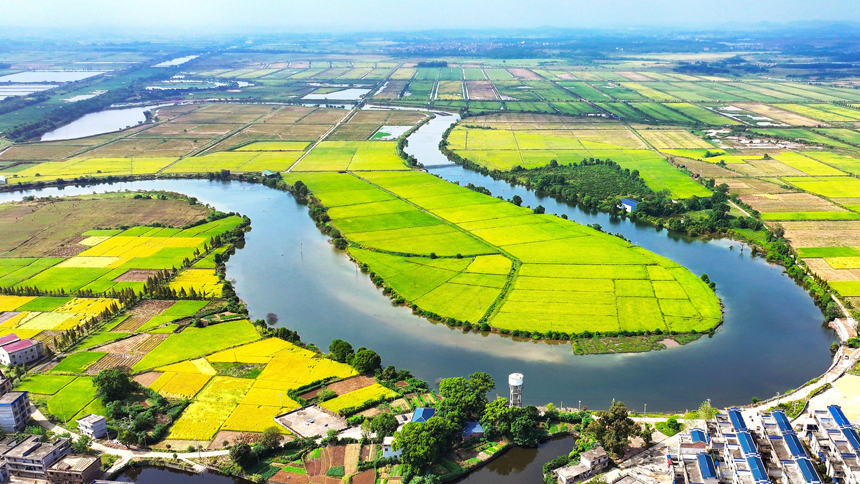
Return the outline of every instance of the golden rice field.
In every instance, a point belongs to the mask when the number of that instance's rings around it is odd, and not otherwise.
[[[379,384],[374,384],[355,391],[347,393],[330,400],[323,402],[322,406],[334,412],[339,412],[345,409],[358,407],[369,401],[375,401],[398,397],[397,393]]]

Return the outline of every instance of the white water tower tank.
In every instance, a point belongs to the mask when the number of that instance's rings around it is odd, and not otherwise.
[[[510,406],[521,408],[522,406],[523,375],[520,373],[513,373],[509,375],[510,399]]]

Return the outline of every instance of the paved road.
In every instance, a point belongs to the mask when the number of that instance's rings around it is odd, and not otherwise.
[[[156,458],[173,459],[174,452],[162,452],[132,449],[118,449],[101,444],[97,442],[93,442],[91,446],[94,450],[104,453],[118,456],[121,458],[114,467],[119,467],[120,463],[135,457],[148,458]],[[69,433],[74,441],[79,435],[51,422],[35,407],[31,405],[31,410],[34,411],[31,417],[35,421],[42,427],[54,433]],[[209,451],[176,453],[178,459],[197,465],[189,459],[191,458],[220,456],[228,454],[229,450],[218,450],[214,451]]]

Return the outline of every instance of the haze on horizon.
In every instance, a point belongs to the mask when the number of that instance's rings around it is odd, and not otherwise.
[[[855,0],[822,0],[814,2],[801,0],[650,0],[536,0],[532,1],[512,0],[439,0],[431,1],[329,0],[325,2],[262,0],[147,0],[139,3],[110,0],[5,0],[0,27],[35,33],[53,29],[60,31],[119,31],[131,36],[144,38],[158,31],[170,30],[175,34],[226,34],[310,32],[343,33],[362,31],[399,31],[461,29],[527,29],[543,27],[597,29],[643,27],[674,29],[740,27],[761,23],[782,24],[793,22],[860,22],[860,3]]]

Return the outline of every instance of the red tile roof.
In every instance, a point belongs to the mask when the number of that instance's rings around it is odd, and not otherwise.
[[[18,341],[2,346],[2,349],[11,354],[12,353],[29,348],[36,345],[29,339],[26,339]]]
[[[16,336],[13,332],[13,334],[9,334],[2,337],[0,337],[0,346],[2,346],[19,340],[20,338]]]

